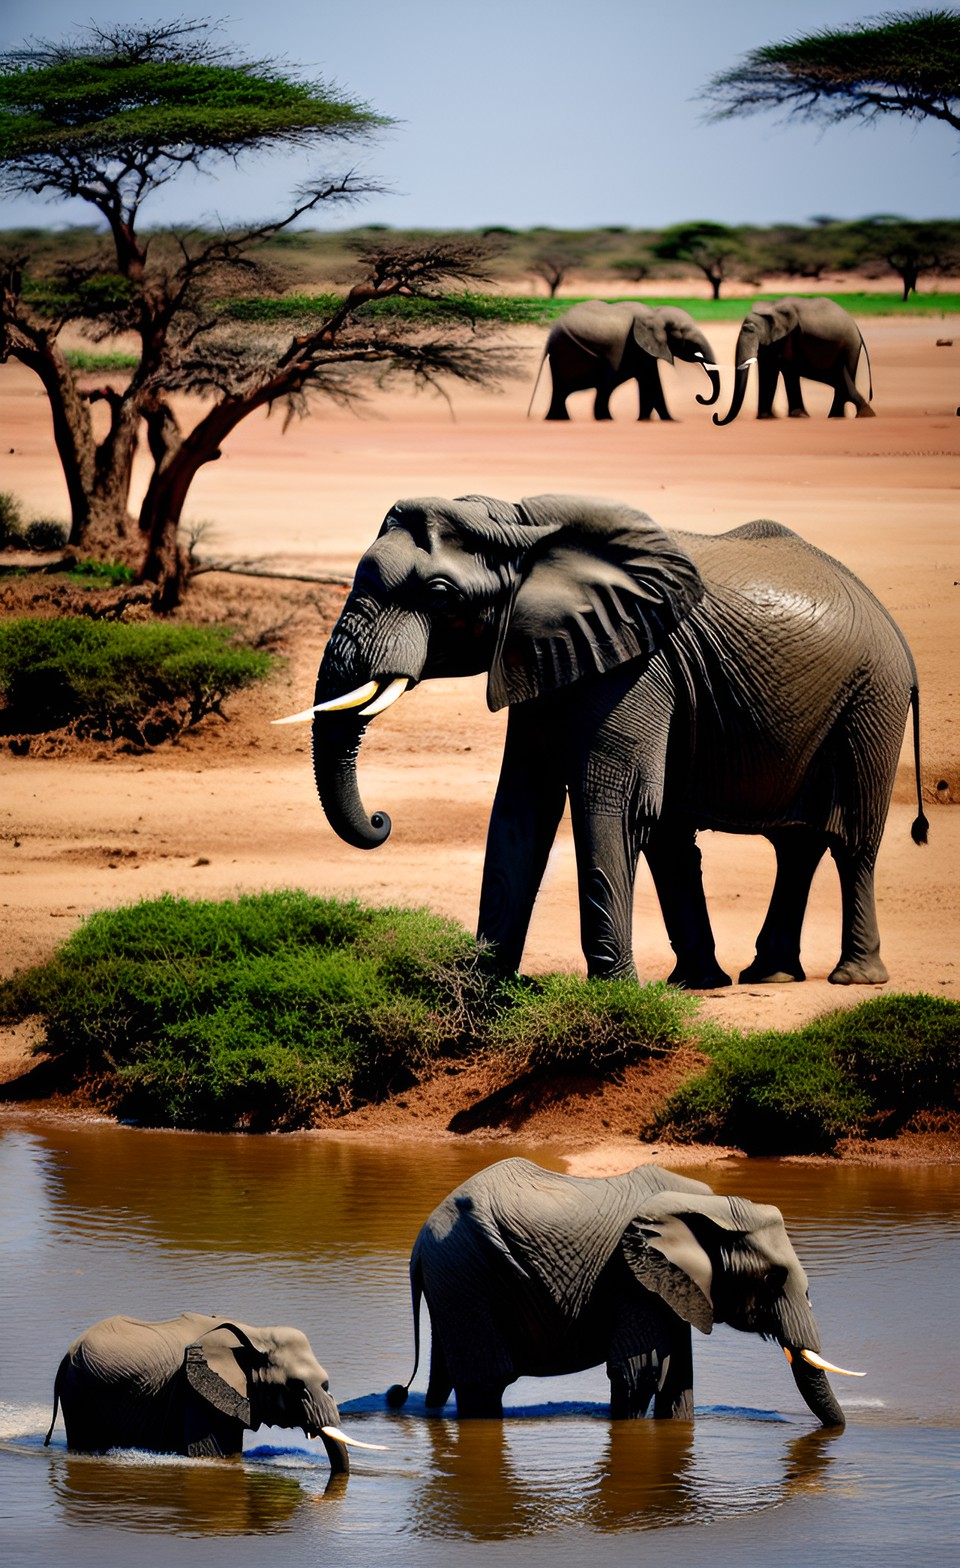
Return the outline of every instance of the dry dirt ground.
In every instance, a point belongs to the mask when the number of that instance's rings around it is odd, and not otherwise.
[[[636,423],[634,388],[617,391],[612,423],[593,423],[588,393],[573,400],[570,424],[546,424],[547,372],[525,417],[545,333],[526,328],[515,335],[524,373],[495,396],[453,389],[450,401],[398,392],[373,395],[361,415],[325,407],[283,435],[279,419],[248,419],[194,485],[191,514],[208,525],[199,553],[217,560],[263,558],[274,570],[347,580],[390,506],[400,496],[484,493],[511,498],[550,491],[604,495],[638,506],[666,525],[716,533],[754,518],[773,517],[838,557],[862,577],[894,614],[914,651],[920,678],[923,788],[931,842],[916,848],[908,832],[916,809],[911,746],[905,745],[878,869],[879,914],[890,989],[960,998],[960,738],[956,727],[960,673],[960,417],[960,317],[867,321],[877,418],[827,422],[828,391],[809,385],[807,421],[757,422],[749,405],[734,425],[718,430],[693,396],[702,386],[694,366],[663,370],[673,423]],[[274,630],[287,663],[269,684],[238,697],[178,745],[139,755],[86,746],[34,745],[25,757],[0,750],[0,973],[43,959],[91,910],[169,892],[200,898],[284,886],[432,907],[471,926],[475,920],[487,818],[498,772],[505,717],[487,712],[482,679],[425,683],[370,726],[360,758],[361,785],[367,807],[389,809],[394,834],[373,854],[352,850],[332,834],[315,800],[306,727],[272,728],[270,720],[309,704],[319,652],[345,590],[318,582],[271,581],[216,573],[198,577],[185,614]],[[783,1028],[878,993],[828,986],[840,939],[836,876],[828,859],[817,875],[804,933],[805,984],[733,987],[704,996],[703,1010],[730,1025]],[[29,516],[67,514],[47,408],[35,378],[10,363],[0,369],[0,488],[20,495]],[[702,834],[706,886],[721,963],[735,975],[750,958],[772,884],[772,849],[762,838]],[[503,1132],[562,1136],[580,1146],[629,1136],[651,1084],[573,1087],[560,1106],[503,1110]],[[524,961],[526,970],[581,969],[573,852],[568,823],[563,824],[535,913]],[[455,1075],[394,1107],[354,1118],[359,1126],[437,1131],[485,1092],[470,1073]],[[636,958],[642,977],[663,977],[672,959],[647,874],[641,869],[636,902]],[[24,610],[34,589],[0,578],[0,613]],[[736,324],[719,324],[709,332],[721,366],[731,367]],[[5,1077],[21,1070],[29,1029],[7,1037]],[[720,407],[725,407],[733,375],[728,367]]]

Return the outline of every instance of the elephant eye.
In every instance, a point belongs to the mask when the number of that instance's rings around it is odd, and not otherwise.
[[[429,602],[438,607],[444,607],[458,602],[461,597],[460,591],[453,583],[446,579],[437,577],[433,579],[427,584],[426,591]]]

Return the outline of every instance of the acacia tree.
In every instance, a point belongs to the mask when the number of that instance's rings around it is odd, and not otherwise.
[[[719,300],[723,282],[731,278],[744,276],[747,269],[747,253],[740,234],[727,226],[707,221],[700,221],[675,225],[664,229],[651,247],[653,255],[660,260],[689,262],[702,272],[711,286],[713,298]]]
[[[354,174],[319,175],[297,193],[283,218],[229,232],[153,235],[140,229],[144,202],[186,168],[208,172],[219,161],[266,149],[313,148],[328,141],[361,138],[388,122],[325,84],[300,82],[268,62],[239,60],[213,43],[207,22],[179,22],[91,29],[69,44],[42,43],[0,57],[0,189],[84,199],[107,225],[104,244],[86,260],[32,269],[27,255],[7,256],[0,265],[0,358],[15,357],[39,376],[48,398],[71,506],[71,545],[97,555],[133,561],[141,581],[155,584],[159,609],[178,603],[185,581],[185,559],[176,537],[187,493],[201,466],[219,457],[223,439],[255,409],[280,403],[288,414],[303,413],[311,390],[345,401],[358,394],[357,368],[374,364],[382,375],[405,370],[422,384],[453,376],[483,382],[505,367],[479,346],[469,311],[440,300],[433,319],[378,312],[377,302],[395,298],[434,298],[442,287],[482,277],[484,250],[478,242],[387,243],[359,255],[358,277],[345,295],[318,301],[296,327],[240,324],[233,309],[238,294],[280,292],[281,280],[254,254],[267,241],[325,203],[346,200],[372,189]],[[132,333],[137,351],[130,376],[95,385],[72,364],[59,339],[69,323],[95,341]],[[153,464],[138,520],[128,515],[133,463],[142,433]],[[205,403],[189,429],[174,394],[201,394]]]
[[[960,16],[955,9],[889,12],[872,20],[838,28],[827,28],[752,50],[736,66],[711,78],[706,95],[715,102],[709,118],[720,119],[771,109],[782,109],[801,118],[821,118],[837,122],[854,118],[869,121],[894,113],[915,119],[935,118],[960,131]]]

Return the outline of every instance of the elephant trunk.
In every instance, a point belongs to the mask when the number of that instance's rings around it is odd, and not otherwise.
[[[720,378],[719,371],[716,366],[705,364],[703,367],[710,381],[711,391],[709,397],[705,397],[700,394],[696,394],[696,401],[703,406],[710,406],[718,401],[720,393]]]
[[[807,1406],[825,1428],[843,1428],[847,1421],[831,1388],[824,1370],[807,1359],[809,1353],[800,1348],[784,1347],[798,1389]]]
[[[373,849],[385,842],[391,832],[391,819],[385,812],[368,813],[360,798],[356,773],[356,760],[366,723],[351,713],[320,713],[313,720],[312,739],[314,775],[322,808],[332,828],[348,844],[361,849]]]
[[[746,392],[749,376],[749,370],[753,359],[741,360],[738,351],[733,395],[729,410],[722,419],[715,411],[713,415],[713,423],[718,426],[725,426],[734,420],[740,413]]]

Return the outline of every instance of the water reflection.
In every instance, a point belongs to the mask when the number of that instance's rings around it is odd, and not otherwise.
[[[140,1453],[124,1459],[89,1456],[67,1456],[51,1467],[50,1484],[67,1524],[78,1527],[110,1527],[138,1532],[196,1536],[268,1535],[289,1530],[292,1515],[303,1502],[304,1493],[295,1479],[229,1462],[150,1461]]]
[[[427,1538],[458,1538],[485,1541],[527,1537],[562,1528],[585,1528],[606,1533],[715,1522],[777,1507],[795,1490],[815,1491],[824,1482],[838,1434],[819,1430],[798,1435],[749,1422],[614,1422],[575,1418],[558,1421],[458,1422],[446,1420],[426,1421],[429,1444],[425,1483],[411,1503],[404,1528]]]

